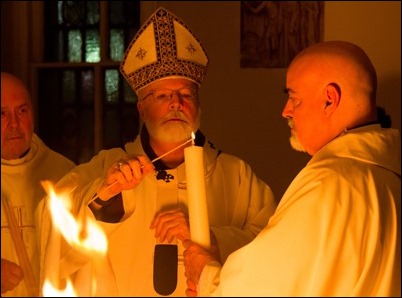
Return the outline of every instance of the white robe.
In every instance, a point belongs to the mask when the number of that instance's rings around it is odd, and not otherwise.
[[[230,255],[222,268],[213,264],[204,268],[199,283],[198,293],[202,296],[206,296],[219,284],[211,296],[271,296],[275,297],[358,296],[401,296],[400,234],[401,164],[401,142],[399,130],[391,129],[383,129],[378,125],[371,125],[351,130],[332,141],[315,154],[306,166],[295,178],[286,191],[268,225],[252,242]]]
[[[8,199],[12,205],[18,223],[21,228],[22,233],[27,252],[31,262],[36,279],[39,283],[39,260],[40,258],[37,238],[40,231],[35,213],[39,203],[46,195],[45,190],[39,182],[43,180],[49,180],[55,183],[69,170],[76,166],[73,162],[60,154],[48,148],[35,133],[32,139],[31,147],[27,155],[19,159],[9,160],[1,159],[1,199]],[[6,215],[2,205],[1,214],[1,257],[8,260],[19,264],[19,262],[12,239]],[[28,296],[24,280],[15,289],[4,294],[1,296]]]
[[[108,235],[109,245],[108,256],[111,266],[102,270],[103,280],[97,284],[103,287],[97,291],[97,295],[104,296],[158,296],[153,287],[153,257],[156,241],[153,231],[149,227],[156,212],[169,206],[174,208],[181,207],[187,213],[187,198],[185,165],[181,163],[179,167],[165,171],[172,177],[169,181],[157,180],[154,174],[150,174],[133,190],[123,191],[125,214],[120,223],[102,223]],[[216,236],[220,249],[222,260],[225,260],[230,253],[251,241],[267,223],[276,208],[276,202],[270,187],[256,176],[248,164],[237,157],[217,151],[210,142],[205,142],[204,149],[206,180],[206,191],[210,226]],[[88,163],[80,165],[69,175],[61,180],[57,187],[74,187],[78,181],[79,187],[73,192],[75,200],[83,203],[83,209],[74,211],[78,214],[84,212],[90,214],[87,204],[91,201],[108,169],[113,163],[126,154],[135,154],[144,153],[139,136],[133,143],[128,143],[125,147],[126,152],[120,149],[103,150]],[[89,284],[92,277],[91,267],[83,260],[69,254],[60,262],[64,277],[79,270],[76,276],[76,289],[82,288]],[[178,243],[179,252],[177,288],[171,296],[185,296],[186,282],[182,255],[183,247]],[[91,288],[77,291],[82,295],[91,294]]]

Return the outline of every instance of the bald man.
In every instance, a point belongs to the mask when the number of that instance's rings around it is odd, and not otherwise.
[[[39,203],[46,194],[40,183],[41,180],[49,180],[55,183],[69,170],[76,164],[60,154],[49,149],[34,132],[34,118],[30,94],[20,79],[8,73],[2,72],[1,77],[1,199],[2,203],[1,210],[1,291],[2,297],[39,296],[38,284],[40,271],[39,267],[40,251],[37,240],[39,228],[35,212]],[[6,201],[15,215],[15,219],[17,223],[18,237],[22,236],[24,247],[28,256],[35,280],[35,289],[31,288],[33,284],[27,281],[28,275],[23,269],[20,263],[21,246],[16,245],[13,241],[13,233],[6,210]]]
[[[306,152],[313,157],[289,186],[268,224],[252,242],[230,255],[222,268],[208,252],[189,240],[184,241],[185,250],[184,255],[189,296],[265,296],[282,297],[301,296],[400,296],[400,230],[401,166],[400,131],[391,128],[383,129],[376,121],[376,72],[369,58],[361,48],[354,44],[342,41],[328,41],[306,48],[295,57],[287,71],[286,83],[287,101],[282,113],[291,128],[290,144],[296,150]]]

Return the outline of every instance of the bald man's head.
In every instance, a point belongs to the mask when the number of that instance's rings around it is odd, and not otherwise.
[[[31,96],[21,80],[14,76],[8,73],[2,72],[1,77],[1,157],[8,160],[20,158],[28,151],[31,145],[33,130],[33,114]]]
[[[328,41],[313,45],[303,50],[293,59],[287,71],[286,85],[290,98],[298,100],[299,105],[293,109],[288,104],[282,113],[285,118],[290,118],[297,128],[298,147],[312,155],[343,131],[365,123],[375,121],[377,116],[376,107],[377,78],[375,69],[366,53],[357,45],[343,41]]]

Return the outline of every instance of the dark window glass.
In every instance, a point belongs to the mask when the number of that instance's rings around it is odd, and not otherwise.
[[[139,129],[139,116],[136,106],[137,98],[119,71],[119,65],[126,49],[140,26],[140,1],[44,1],[44,44],[43,61],[34,66],[37,75],[38,87],[38,132],[48,146],[78,163],[86,162],[101,149],[123,146],[125,142],[133,140]],[[107,24],[108,28],[100,28],[101,24]]]

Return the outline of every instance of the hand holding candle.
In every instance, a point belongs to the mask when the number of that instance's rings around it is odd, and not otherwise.
[[[184,149],[187,186],[190,228],[191,240],[208,249],[210,246],[210,240],[209,225],[206,195],[204,167],[203,147],[195,146],[194,143],[195,136],[192,132],[192,145]]]

